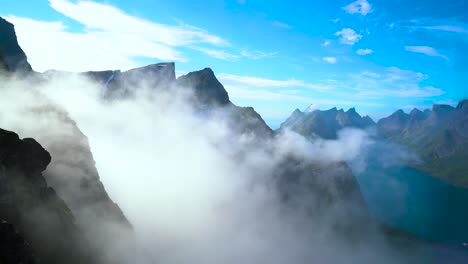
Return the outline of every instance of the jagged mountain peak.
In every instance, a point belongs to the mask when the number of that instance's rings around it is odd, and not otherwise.
[[[347,113],[357,113],[355,107],[351,107],[353,108],[347,109],[349,110],[345,112]]]
[[[13,24],[4,19],[0,17],[0,68],[9,72],[26,73],[31,72],[33,67],[28,63],[26,55],[19,45]]]
[[[179,87],[191,87],[194,91],[196,97],[201,103],[205,104],[226,105],[230,103],[229,97],[227,92],[224,87],[219,81],[216,77],[215,74],[211,68],[205,68],[198,71],[191,72],[185,75],[181,76],[175,81],[175,85]]]
[[[299,109],[297,108],[292,112],[293,116],[295,114],[299,114],[303,112]]]
[[[346,127],[365,128],[375,124],[371,118],[367,116],[362,118],[357,112],[355,108],[351,108],[345,112],[342,108],[339,110],[335,107],[326,110],[315,110],[311,112],[306,112],[302,113],[297,108],[288,119],[282,124],[280,129],[290,129],[299,133],[307,137],[316,136],[328,139],[333,139],[337,137],[337,132]]]

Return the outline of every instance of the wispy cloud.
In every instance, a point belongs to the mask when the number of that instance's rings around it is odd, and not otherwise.
[[[362,56],[372,54],[374,51],[371,49],[365,48],[367,49],[358,49],[356,52],[357,54]]]
[[[341,20],[338,18],[334,19],[329,20],[334,23],[337,23]]]
[[[113,69],[118,68],[127,69],[138,65],[136,58],[143,57],[161,60],[182,61],[187,60],[177,47],[187,47],[192,45],[201,44],[216,46],[224,46],[229,45],[227,41],[202,29],[185,24],[171,25],[156,23],[137,17],[129,15],[123,11],[110,5],[87,1],[72,2],[64,0],[49,0],[51,8],[85,26],[84,32],[69,32],[66,26],[61,22],[47,22],[13,16],[5,16],[8,20],[14,23],[20,43],[30,59],[31,63],[36,70],[42,71],[52,68],[73,71]],[[50,56],[46,50],[53,51],[55,56]]]
[[[302,96],[294,94],[282,93],[278,91],[271,91],[263,89],[253,89],[243,86],[236,85],[230,84],[226,84],[228,85],[223,85],[228,92],[231,98],[242,99],[247,99],[263,101],[282,101],[306,103],[311,100],[305,96]]]
[[[287,91],[273,91],[262,89],[250,89],[246,87],[242,86],[234,85],[224,85],[229,94],[231,98],[241,99],[245,99],[263,101],[272,101],[285,102],[285,101],[297,103],[305,103],[309,104],[312,102],[319,105],[324,107],[341,106],[357,106],[355,105],[364,106],[381,106],[381,103],[365,101],[349,100],[332,99],[316,98],[310,98],[309,96],[301,95],[297,90]]]
[[[349,28],[345,28],[340,31],[336,32],[335,35],[336,36],[340,37],[339,42],[340,40],[340,43],[348,45],[353,45],[357,42],[362,38],[362,35],[356,33],[353,29]]]
[[[382,98],[394,97],[399,98],[421,98],[438,96],[445,93],[442,89],[431,86],[424,86],[420,83],[430,77],[423,73],[406,70],[394,67],[390,67],[381,73],[377,73],[369,71],[365,71],[359,74],[355,74],[351,75],[351,80],[346,84],[350,89],[354,90],[354,96],[360,97],[375,98],[373,99]]]
[[[191,47],[191,48],[199,51],[206,54],[212,57],[223,60],[227,60],[231,61],[239,58],[241,56],[233,54],[232,54],[223,50],[219,50],[211,49],[196,47]]]
[[[249,51],[245,50],[241,52],[241,56],[251,59],[256,60],[266,58],[270,58],[274,57],[279,53],[277,52],[272,52],[254,51]]]
[[[464,27],[460,26],[446,25],[437,25],[435,26],[423,26],[419,28],[421,28],[433,30],[439,30],[443,31],[459,33],[468,34],[468,29]]]
[[[248,76],[242,76],[224,73],[218,75],[220,80],[227,83],[231,83],[240,84],[249,87],[255,87],[276,88],[299,87],[307,88],[312,89],[318,91],[323,91],[328,90],[333,88],[328,85],[308,83],[302,80],[288,79],[290,80],[278,80]]]
[[[270,23],[273,25],[273,26],[285,29],[292,29],[293,27],[293,26],[286,23],[279,21],[275,20]]]
[[[435,49],[431,47],[427,46],[405,46],[405,50],[412,52],[419,53],[434,57],[440,57],[446,60],[448,60],[450,59],[446,56],[442,54],[441,54]]]
[[[331,64],[336,64],[337,62],[337,58],[335,57],[324,57],[322,58],[324,62]]]
[[[331,43],[331,41],[329,40],[327,40],[323,42],[322,41],[321,46],[326,47],[330,45]]]
[[[349,14],[354,14],[358,13],[364,16],[373,11],[371,5],[366,1],[368,0],[358,0],[342,8]]]

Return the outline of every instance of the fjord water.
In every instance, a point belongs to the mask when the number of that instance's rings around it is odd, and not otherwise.
[[[390,152],[377,148],[371,151],[374,155],[367,155],[365,168],[356,174],[362,191],[368,206],[373,215],[386,223],[404,230],[423,239],[435,242],[460,245],[468,242],[468,189],[455,186],[433,176],[426,172],[407,166],[400,162],[389,162]]]

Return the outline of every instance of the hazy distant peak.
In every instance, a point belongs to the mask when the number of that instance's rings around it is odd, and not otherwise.
[[[410,113],[410,115],[415,115],[423,112],[417,108],[414,108]]]
[[[355,107],[353,107],[351,108],[346,112],[349,113],[357,113]]]

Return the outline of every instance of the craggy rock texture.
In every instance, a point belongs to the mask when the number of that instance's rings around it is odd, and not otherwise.
[[[32,69],[30,65],[27,61],[26,55],[19,45],[17,39],[13,24],[12,24],[0,17],[0,70],[5,70],[20,73],[28,73],[32,71]]]
[[[7,221],[0,220],[0,263],[5,264],[14,264],[18,263],[29,264],[36,264],[40,263],[38,258],[33,251],[30,245],[15,229],[13,225],[6,222]]]
[[[11,128],[19,133],[37,138],[50,152],[53,158],[51,163],[49,152],[39,150],[39,148],[29,147],[28,152],[20,151],[22,163],[18,163],[26,175],[36,175],[48,168],[40,177],[32,177],[35,182],[44,188],[36,194],[23,193],[32,201],[36,199],[64,208],[52,213],[60,216],[49,216],[51,212],[48,208],[43,215],[41,209],[39,219],[44,218],[45,224],[39,225],[39,222],[29,223],[29,227],[34,229],[34,237],[38,239],[48,239],[48,232],[62,234],[59,221],[70,224],[67,228],[74,229],[72,233],[82,233],[86,239],[95,250],[101,251],[100,255],[112,255],[108,250],[113,247],[103,242],[110,241],[121,244],[118,240],[112,238],[123,236],[130,238],[132,233],[131,225],[119,207],[111,199],[107,193],[99,177],[87,138],[79,129],[75,122],[69,118],[66,112],[37,94],[38,102],[45,99],[46,103],[32,106],[24,105],[23,118],[29,118],[34,124],[27,128],[19,123]],[[47,83],[47,75],[33,72],[24,53],[18,44],[13,25],[0,17],[0,73],[5,80],[22,79],[28,80],[32,83]],[[36,246],[44,246],[38,252],[48,257],[54,254],[68,254],[74,249],[63,249],[58,247],[66,247],[66,243],[52,241],[55,245],[40,243]],[[19,206],[25,204],[10,204],[7,211],[16,214],[34,214],[35,212]],[[11,183],[15,188],[19,186],[23,189],[30,190],[35,189],[23,181],[15,181]],[[37,144],[33,139],[25,139],[19,146],[23,148]],[[73,243],[82,243],[81,238],[74,239],[74,234],[69,237],[65,234],[62,239],[69,240]],[[15,221],[11,221],[21,232],[26,226]],[[4,194],[1,190],[6,186],[0,186],[0,195]],[[45,230],[43,234],[35,229]],[[30,92],[35,92],[32,87]],[[9,217],[3,218],[10,221]]]
[[[64,202],[56,193],[53,188],[48,186],[42,174],[51,160],[50,154],[38,143],[34,139],[28,138],[21,140],[16,133],[0,129],[0,218],[14,224],[18,229],[31,244],[33,248],[44,263],[81,263],[91,261],[82,245],[86,245],[81,238],[77,228],[73,214]]]

